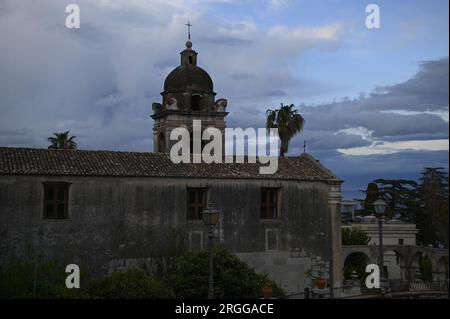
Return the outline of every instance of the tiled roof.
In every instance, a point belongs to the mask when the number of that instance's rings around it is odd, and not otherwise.
[[[259,166],[267,166],[259,163],[231,163],[209,164],[204,163],[176,164],[172,162],[168,154],[129,152],[78,150],[53,150],[45,149],[0,147],[0,175],[43,175],[66,176],[112,176],[145,177],[173,177],[196,178],[242,178],[275,179],[316,180],[339,181],[338,177],[322,165],[310,155],[305,155],[294,157],[279,158],[278,169],[276,173],[271,175],[259,175]]]

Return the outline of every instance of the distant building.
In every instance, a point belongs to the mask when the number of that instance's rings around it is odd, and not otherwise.
[[[405,223],[395,220],[385,222],[383,225],[383,245],[407,245],[416,246],[416,235],[418,231],[415,224]],[[370,245],[378,245],[379,241],[378,230],[378,223],[376,223],[372,216],[367,217],[374,220],[370,222],[352,223],[349,225],[343,225],[342,228],[355,228],[359,230],[363,231],[371,238],[369,244]]]
[[[392,220],[384,223],[382,230],[383,245],[388,246],[416,246],[416,235],[418,231],[415,224],[408,223],[404,223],[398,220]],[[343,225],[342,228],[350,228],[357,229],[366,233],[370,238],[369,245],[379,245],[379,226],[374,216],[365,216],[359,223],[355,222],[348,225]],[[389,251],[384,253],[384,264],[390,280],[402,279],[400,261],[395,251]]]

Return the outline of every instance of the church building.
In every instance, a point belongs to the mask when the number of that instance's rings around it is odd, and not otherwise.
[[[305,287],[311,287],[311,279],[304,276],[307,270],[322,270],[333,288],[342,284],[342,273],[340,220],[341,180],[309,154],[279,158],[276,174],[261,175],[258,163],[173,163],[168,153],[174,142],[170,140],[170,132],[176,127],[184,127],[192,133],[192,120],[201,120],[202,128],[213,127],[225,132],[228,110],[234,108],[223,98],[216,99],[212,80],[208,73],[198,66],[198,55],[193,48],[190,40],[181,54],[181,63],[165,78],[162,102],[152,104],[154,152],[130,152],[0,147],[0,266],[16,258],[32,260],[55,259],[79,265],[81,269],[99,275],[136,264],[140,260],[151,258],[157,252],[167,248],[177,235],[191,248],[207,248],[208,230],[201,218],[202,211],[211,205],[221,213],[215,232],[215,240],[259,272],[266,273],[290,294],[302,292]]]

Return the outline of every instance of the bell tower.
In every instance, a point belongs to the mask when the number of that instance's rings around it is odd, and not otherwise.
[[[197,57],[198,53],[192,49],[192,44],[189,34],[189,39],[186,43],[186,48],[180,53],[181,57],[181,64],[169,73],[164,83],[164,91],[161,93],[162,97],[162,103],[153,103],[152,108],[153,113],[151,116],[154,121],[153,131],[154,137],[154,152],[169,153],[172,145],[178,141],[170,141],[170,132],[174,129],[180,127],[186,128],[192,135],[193,127],[193,120],[201,120],[202,126],[202,131],[209,127],[214,127],[220,130],[223,137],[226,126],[225,118],[228,113],[226,111],[227,103],[227,99],[215,99],[216,94],[213,90],[213,81],[207,72],[201,68],[197,66]]]

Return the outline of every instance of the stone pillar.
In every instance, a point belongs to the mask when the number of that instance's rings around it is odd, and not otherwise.
[[[330,237],[331,241],[330,246],[330,278],[331,282],[330,284],[331,288],[342,288],[343,278],[342,241],[341,236],[341,216],[340,211],[341,193],[340,186],[342,181],[337,181],[330,184],[330,193],[328,204],[329,209]]]

